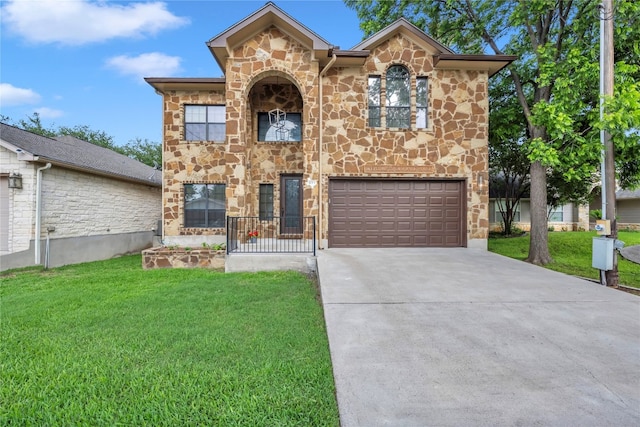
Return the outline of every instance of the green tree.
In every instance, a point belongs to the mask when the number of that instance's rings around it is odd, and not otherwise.
[[[504,235],[511,235],[513,231],[513,224],[521,199],[529,194],[529,162],[525,143],[528,138],[526,125],[517,99],[513,95],[513,85],[510,79],[492,79],[489,84],[490,100],[489,141],[489,187],[491,196],[495,199],[496,206],[502,219]]]
[[[47,128],[43,125],[39,114],[36,111],[25,119],[21,119],[16,122],[9,117],[4,115],[0,115],[0,121],[13,125],[27,131],[44,136],[54,138],[52,137],[68,135],[79,139],[114,151],[153,167],[159,168],[162,163],[162,145],[145,139],[137,138],[122,146],[116,144],[112,136],[103,131],[93,129],[86,125],[76,125],[72,127],[60,126],[56,128],[53,126]]]
[[[14,125],[20,128],[33,133],[48,137],[55,137],[57,132],[52,128],[45,128],[42,123],[39,113],[35,112],[30,116],[25,119],[21,119]],[[7,123],[13,122],[9,119]]]
[[[123,147],[125,155],[155,168],[160,168],[162,164],[162,145],[158,143],[150,141],[146,139],[137,138],[131,141]]]
[[[121,154],[126,154],[124,149],[120,146],[116,145],[112,136],[103,131],[95,130],[86,125],[77,125],[70,127],[62,126],[58,128],[57,133],[58,136],[68,135],[93,144],[96,145],[113,150]]]
[[[593,180],[600,160],[599,128],[604,126],[611,131],[616,147],[618,172],[628,174],[621,182],[637,182],[639,174],[637,165],[638,143],[633,130],[640,129],[639,109],[638,60],[640,49],[640,3],[630,0],[618,0],[615,17],[616,63],[616,85],[614,98],[607,103],[608,115],[602,124],[598,117],[599,91],[598,80],[599,36],[598,1],[594,0],[436,0],[432,1],[390,0],[345,0],[346,4],[357,12],[366,36],[379,30],[402,15],[437,39],[462,53],[485,52],[516,55],[520,58],[497,78],[511,81],[502,85],[517,99],[526,129],[531,188],[531,235],[528,262],[545,264],[551,261],[548,247],[547,214],[547,177],[550,170],[560,174],[567,181]]]

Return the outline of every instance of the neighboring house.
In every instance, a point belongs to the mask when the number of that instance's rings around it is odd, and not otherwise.
[[[548,226],[551,231],[572,231],[587,230],[589,226],[588,211],[586,206],[581,206],[570,203],[554,208],[549,207],[547,210],[548,216]],[[523,198],[517,206],[513,222],[513,226],[525,231],[530,231],[531,224],[530,207],[530,198]],[[491,231],[501,231],[503,228],[503,222],[500,210],[500,202],[498,199],[491,197],[489,203],[489,218]]]
[[[590,212],[596,210],[602,210],[602,201],[597,187],[592,194],[592,199],[589,205],[577,205],[569,203],[551,211],[548,222],[549,228],[555,231],[574,231],[594,229],[596,218],[590,216]],[[616,213],[618,230],[640,230],[640,189],[638,190],[617,190],[616,195]],[[529,198],[523,198],[516,211],[513,225],[525,231],[530,231],[530,202]],[[498,231],[502,229],[502,220],[499,208],[499,201],[491,193],[489,205],[489,215],[490,227],[492,231]]]
[[[512,56],[457,55],[403,18],[346,51],[332,44],[270,3],[211,39],[206,45],[226,76],[221,78],[173,78],[152,77],[144,79],[163,97],[163,243],[190,246],[225,241],[226,231],[224,217],[255,217],[266,222],[280,218],[280,237],[318,238],[319,247],[391,247],[395,246],[476,247],[486,248],[489,226],[488,163],[488,79],[516,58]],[[309,231],[300,218],[314,218],[317,226]],[[193,204],[193,197],[203,198],[203,203]]]
[[[616,193],[616,210],[617,226],[618,230],[640,230],[640,189],[634,190],[618,190]],[[594,197],[589,207],[590,210],[602,210],[602,205],[600,193],[600,188],[594,190]],[[595,218],[590,218],[592,229],[595,225]]]
[[[152,245],[157,225],[161,215],[161,172],[118,153],[69,136],[48,138],[0,123],[0,270],[45,263],[45,248],[49,247],[48,266],[55,266],[104,259],[132,251],[139,251]],[[15,189],[15,176],[20,178],[21,184]]]
[[[616,201],[617,223],[618,230],[626,229],[633,230],[640,230],[640,189],[635,190],[620,190],[616,192]]]

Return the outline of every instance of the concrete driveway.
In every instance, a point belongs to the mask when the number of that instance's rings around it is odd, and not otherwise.
[[[327,249],[318,253],[318,269],[335,379],[342,426],[640,426],[640,297],[483,251],[461,248],[457,249]]]

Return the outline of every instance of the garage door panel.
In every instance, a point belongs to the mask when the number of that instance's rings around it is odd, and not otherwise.
[[[444,186],[443,187],[445,191],[451,191],[449,192],[459,193],[460,191],[460,182],[458,181],[447,181],[449,182],[444,182]]]
[[[445,217],[445,213],[442,210],[438,209],[429,209],[429,219],[437,219],[439,220],[444,218]]]
[[[405,232],[405,233],[413,231],[415,228],[413,222],[409,221],[399,221],[395,223],[395,229],[399,232]]]
[[[399,218],[412,218],[412,210],[408,208],[398,208],[394,211],[396,212],[396,217]]]
[[[425,221],[416,221],[412,223],[413,227],[413,230],[419,233],[419,232],[423,232],[428,230],[428,223]]]
[[[417,205],[427,205],[428,201],[427,196],[425,195],[415,195],[413,196],[412,197],[412,202],[411,200],[412,205],[416,206]]]
[[[393,246],[397,246],[406,247],[409,246],[414,246],[414,244],[413,240],[411,236],[399,236],[396,240],[396,245]]]
[[[395,198],[396,205],[400,205],[409,206],[413,204],[413,198],[409,195],[397,195]]]
[[[413,246],[428,246],[429,241],[428,243],[427,235],[417,235],[413,236]]]
[[[391,194],[387,194],[385,195],[381,195],[377,198],[379,203],[383,205],[387,205],[392,206],[397,204],[397,199],[395,195]]]
[[[431,207],[439,207],[444,205],[444,198],[441,196],[430,196],[428,199],[428,205]]]
[[[457,196],[447,196],[445,200],[446,207],[447,206],[454,206],[457,208],[456,209],[460,206],[459,197]]]
[[[451,246],[464,246],[464,229],[463,200],[464,187],[461,181],[444,181],[378,180],[355,179],[351,180],[329,180],[329,247],[336,247]]]

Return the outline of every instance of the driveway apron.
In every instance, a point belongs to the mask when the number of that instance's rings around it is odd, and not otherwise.
[[[640,297],[481,250],[469,249],[393,249],[325,249],[318,254],[318,270],[342,427],[367,426],[640,426]]]

